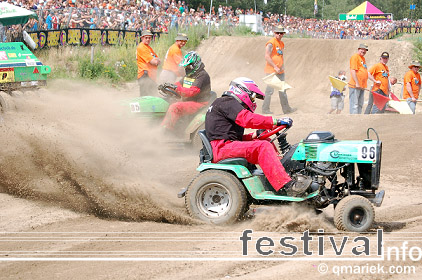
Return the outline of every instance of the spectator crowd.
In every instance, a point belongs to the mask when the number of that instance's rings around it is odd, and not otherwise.
[[[262,30],[265,35],[271,35],[274,27],[281,24],[292,34],[299,34],[317,38],[360,39],[380,39],[397,26],[410,25],[410,22],[402,21],[384,21],[380,20],[370,21],[347,21],[312,19],[305,19],[286,15],[257,12],[252,9],[243,10],[221,5],[206,10],[202,4],[195,8],[188,6],[185,1],[167,0],[6,0],[8,3],[35,11],[38,15],[38,20],[32,19],[22,27],[27,31],[50,30],[68,28],[81,28],[104,29],[134,30],[138,31],[148,29],[166,32],[171,28],[185,28],[195,25],[210,25],[217,29],[223,24],[229,26],[236,26],[240,25],[239,15],[253,15],[258,14],[262,20]]]

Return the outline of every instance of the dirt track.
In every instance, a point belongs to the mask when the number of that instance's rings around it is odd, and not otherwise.
[[[305,230],[315,231],[322,229],[339,239],[346,235],[357,236],[356,234],[340,233],[332,226],[333,208],[329,207],[319,216],[299,206],[283,206],[252,221],[246,221],[230,227],[215,227],[199,224],[187,216],[182,200],[175,197],[180,188],[186,186],[197,172],[198,156],[196,152],[185,150],[173,150],[159,144],[157,131],[138,119],[126,119],[119,117],[119,100],[136,95],[136,89],[130,86],[123,91],[80,82],[52,81],[47,89],[11,99],[11,110],[2,115],[4,120],[0,124],[0,257],[53,257],[55,261],[0,262],[0,279],[44,279],[49,278],[72,279],[270,279],[310,277],[318,279],[334,278],[332,273],[320,274],[317,267],[325,262],[331,270],[334,265],[351,263],[343,261],[245,261],[241,255],[242,245],[239,240],[243,230],[252,228],[257,236],[270,236],[277,240],[283,235],[299,236]],[[290,103],[299,110],[291,115],[295,123],[288,136],[289,143],[296,142],[313,130],[330,130],[340,139],[365,139],[367,127],[375,127],[383,143],[381,186],[387,193],[382,207],[376,209],[376,223],[373,229],[385,229],[384,243],[388,246],[400,246],[404,240],[409,240],[409,247],[415,246],[422,247],[420,240],[422,233],[422,195],[420,191],[420,168],[422,161],[421,106],[417,115],[348,115],[346,110],[340,115],[326,115],[329,108],[329,88],[328,75],[335,75],[339,69],[348,69],[348,58],[356,51],[359,41],[286,39],[286,81],[294,87],[288,92]],[[244,76],[254,78],[263,88],[263,49],[267,38],[245,38],[217,37],[206,42],[198,49],[212,78],[212,86],[220,95],[233,77]],[[366,56],[368,65],[376,63],[382,51],[390,52],[390,72],[401,81],[410,60],[411,47],[407,42],[391,41],[369,41],[369,51]],[[355,265],[416,265],[416,274],[404,275],[387,273],[383,275],[367,273],[357,275],[345,274],[344,278],[357,279],[389,278],[398,279],[421,279],[421,261],[412,262],[408,257],[406,261],[351,261]],[[76,258],[116,257],[161,258],[157,261],[60,261],[62,257]],[[205,257],[238,257],[238,261],[197,261]],[[271,108],[277,115],[282,111],[275,96]],[[400,87],[395,86],[395,92],[400,95]],[[175,262],[164,258],[179,258]],[[327,249],[332,258],[334,251]],[[253,252],[252,242],[248,248]],[[372,241],[374,234],[368,234]]]

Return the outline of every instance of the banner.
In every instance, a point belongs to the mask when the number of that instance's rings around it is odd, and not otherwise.
[[[365,14],[364,17],[365,20],[393,20],[392,14],[390,13],[386,13],[384,14]]]
[[[362,14],[339,14],[339,20],[364,20],[364,15]]]
[[[339,20],[393,20],[393,17],[391,13],[387,13],[383,14],[339,14]]]
[[[45,47],[55,47],[69,45],[91,46],[92,45],[124,45],[139,44],[140,41],[141,31],[111,30],[78,28],[43,31],[27,32],[37,45],[37,49],[41,49]],[[154,36],[160,36],[161,32],[153,32]]]

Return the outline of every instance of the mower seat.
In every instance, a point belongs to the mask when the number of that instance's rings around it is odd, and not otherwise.
[[[336,141],[334,134],[328,131],[313,131],[308,135],[306,139],[303,140],[304,143],[325,143],[329,142],[331,143]]]
[[[206,135],[206,131],[204,130],[199,130],[198,133],[203,145],[203,147],[200,151],[200,162],[203,163],[211,163],[213,158],[213,156],[212,147],[208,138]],[[253,169],[254,165],[250,163],[244,158],[228,158],[218,162],[218,164],[222,164],[241,165],[246,167],[249,169]]]
[[[198,133],[203,145],[203,147],[200,151],[200,163],[211,163],[213,158],[213,156],[212,147],[208,138],[206,135],[206,131],[204,130],[199,130]]]

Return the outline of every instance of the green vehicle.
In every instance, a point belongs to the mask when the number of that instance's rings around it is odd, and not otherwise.
[[[287,202],[300,202],[309,204],[319,212],[330,205],[335,207],[334,224],[340,230],[358,232],[367,231],[371,226],[375,218],[374,206],[381,206],[385,193],[383,190],[378,192],[381,163],[382,144],[373,128],[367,130],[367,139],[359,141],[338,141],[331,132],[314,131],[298,143],[292,146],[287,142],[286,137],[287,128],[281,126],[260,135],[261,140],[272,136],[271,141],[277,140],[282,163],[288,173],[293,179],[300,180],[305,176],[312,177],[312,183],[305,195],[301,197],[284,196],[276,193],[261,170],[243,158],[229,158],[216,163],[212,163],[212,148],[204,130],[198,131],[204,146],[200,152],[200,166],[196,169],[200,172],[192,181],[188,187],[181,190],[177,197],[185,197],[185,205],[190,215],[203,221],[215,224],[223,224],[232,223],[243,218],[251,205],[272,205],[283,204]],[[377,140],[368,139],[371,129],[376,134]]]
[[[48,74],[51,72],[51,68],[43,64],[27,47],[23,42],[12,42],[10,43],[0,43],[0,90],[5,91],[10,91],[25,88],[31,88],[41,86],[45,86]]]
[[[49,66],[43,65],[41,61],[30,51],[24,43],[20,42],[12,42],[10,43],[0,43],[0,91],[4,91],[0,95],[0,111],[6,111],[8,107],[8,98],[7,93],[10,93],[15,90],[20,90],[24,89],[37,88],[40,86],[45,86],[48,74],[52,71]]]
[[[134,117],[146,118],[152,121],[156,121],[158,126],[165,116],[170,105],[171,104],[177,101],[181,98],[174,90],[172,84],[164,84],[158,87],[158,93],[162,96],[147,96],[132,98],[123,102],[123,105],[130,108],[130,115]],[[197,131],[204,129],[205,116],[208,106],[206,106],[193,115],[184,117],[178,121],[174,130],[174,143],[184,143],[190,145],[199,150],[202,146],[202,142]],[[209,105],[216,97],[216,93],[211,91]]]
[[[7,43],[0,43],[0,111],[6,111],[8,107],[8,94],[15,90],[29,88],[36,88],[40,86],[46,85],[47,76],[51,71],[50,67],[42,64],[39,60],[28,48],[23,42],[9,42]],[[39,19],[35,12],[4,2],[0,3],[0,24],[3,26],[17,25],[27,23],[30,18]],[[37,46],[26,31],[22,31],[22,38],[33,50]]]

